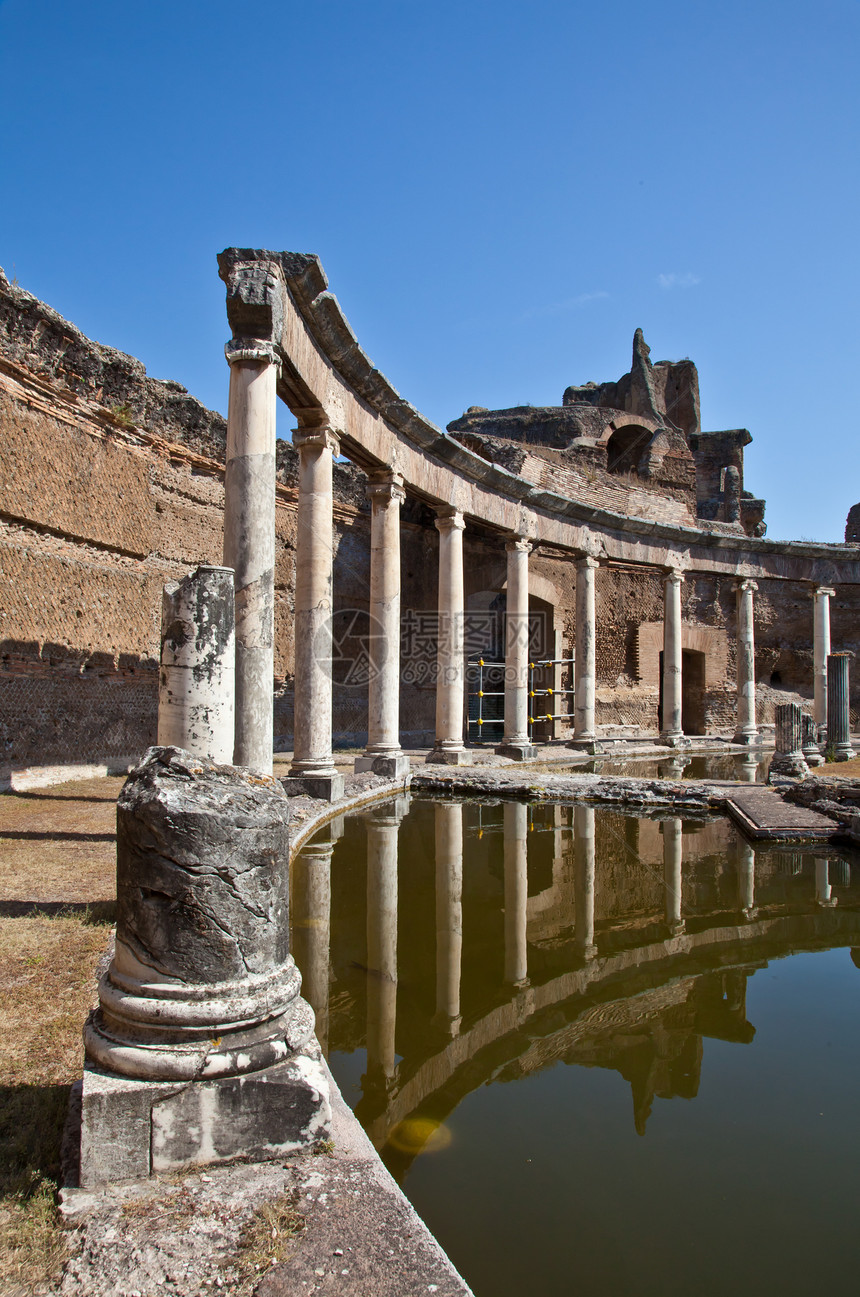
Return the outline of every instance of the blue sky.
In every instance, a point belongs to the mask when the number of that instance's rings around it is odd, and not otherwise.
[[[253,3],[0,0],[0,85],[3,147],[0,174],[0,266],[91,336],[140,357],[154,376],[176,378],[214,408],[225,409],[227,325],[214,255],[228,244],[317,252],[362,346],[405,396],[443,427],[469,405],[558,404],[568,383],[616,378],[628,368],[634,328],[643,327],[654,359],[692,357],[699,367],[705,428],[749,427],[745,486],[768,499],[769,536],[841,541],[848,507],[860,499],[856,357],[860,8],[857,0],[704,3],[471,0]],[[279,433],[290,433],[286,408],[279,413]]]

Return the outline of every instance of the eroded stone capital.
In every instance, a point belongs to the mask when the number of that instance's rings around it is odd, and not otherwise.
[[[523,553],[527,555],[532,551],[533,547],[532,541],[528,538],[520,535],[515,534],[507,539],[505,548],[508,553],[515,552]]]
[[[323,426],[314,428],[298,428],[292,431],[292,443],[300,453],[306,450],[329,450],[334,456],[340,453],[340,438],[338,433],[328,426]]]
[[[738,581],[733,589],[738,593],[755,593],[758,589],[758,585],[753,579],[747,578]]]
[[[370,474],[366,489],[366,493],[374,506],[379,505],[383,506],[389,502],[403,503],[406,494],[403,485],[403,478],[401,474],[393,471],[382,471]]]
[[[676,584],[680,586],[685,580],[685,574],[680,568],[671,568],[664,573],[663,580],[664,586],[671,584]]]
[[[225,345],[225,355],[229,365],[243,361],[280,365],[280,358],[273,345],[263,340],[252,338],[234,338]]]
[[[441,533],[445,533],[465,530],[465,522],[463,514],[459,511],[449,506],[446,506],[438,512],[435,521],[435,527]]]
[[[599,563],[597,559],[590,555],[580,555],[575,560],[575,565],[577,569],[583,571],[590,570],[594,570],[599,567]]]
[[[825,598],[835,597],[836,592],[834,588],[823,586],[814,586],[810,592],[810,596],[815,599],[820,597]]]

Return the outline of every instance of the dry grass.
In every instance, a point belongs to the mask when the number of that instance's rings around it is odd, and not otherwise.
[[[58,1226],[55,1206],[61,1138],[71,1084],[82,1074],[82,1025],[95,994],[94,970],[107,941],[115,889],[113,833],[115,798],[122,780],[102,779],[0,798],[0,1088],[0,1293],[34,1294],[59,1268],[66,1251],[66,1237]]]
[[[288,1260],[292,1253],[292,1242],[305,1231],[305,1219],[297,1209],[295,1193],[286,1193],[271,1201],[264,1203],[256,1210],[242,1234],[238,1252],[225,1263],[225,1267],[232,1271],[238,1278],[237,1294],[251,1293],[263,1274],[274,1264]]]
[[[860,756],[844,762],[827,762],[813,771],[815,778],[820,776],[843,778],[860,778]]]

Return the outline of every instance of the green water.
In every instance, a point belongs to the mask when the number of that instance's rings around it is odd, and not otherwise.
[[[335,1077],[390,1168],[479,1297],[505,1297],[530,1288],[542,1294],[806,1294],[823,1285],[852,1287],[858,1248],[853,1195],[858,1137],[855,1090],[860,1065],[860,893],[849,862],[836,855],[752,850],[726,821],[653,821],[572,806],[433,802],[414,799],[346,819],[321,833],[294,864],[293,943]]]

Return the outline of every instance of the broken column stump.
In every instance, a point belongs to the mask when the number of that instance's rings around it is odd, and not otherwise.
[[[801,707],[794,703],[786,703],[775,706],[775,752],[771,761],[768,779],[773,775],[779,775],[791,778],[803,778],[810,772],[802,751],[803,732]]]
[[[196,758],[184,750],[151,748],[124,785],[117,806],[117,925],[115,954],[99,985],[99,1006],[87,1022],[81,1151],[82,1188],[195,1163],[276,1157],[325,1137],[330,1119],[328,1089],[310,1007],[300,996],[300,976],[288,948],[288,800],[275,779]]]

